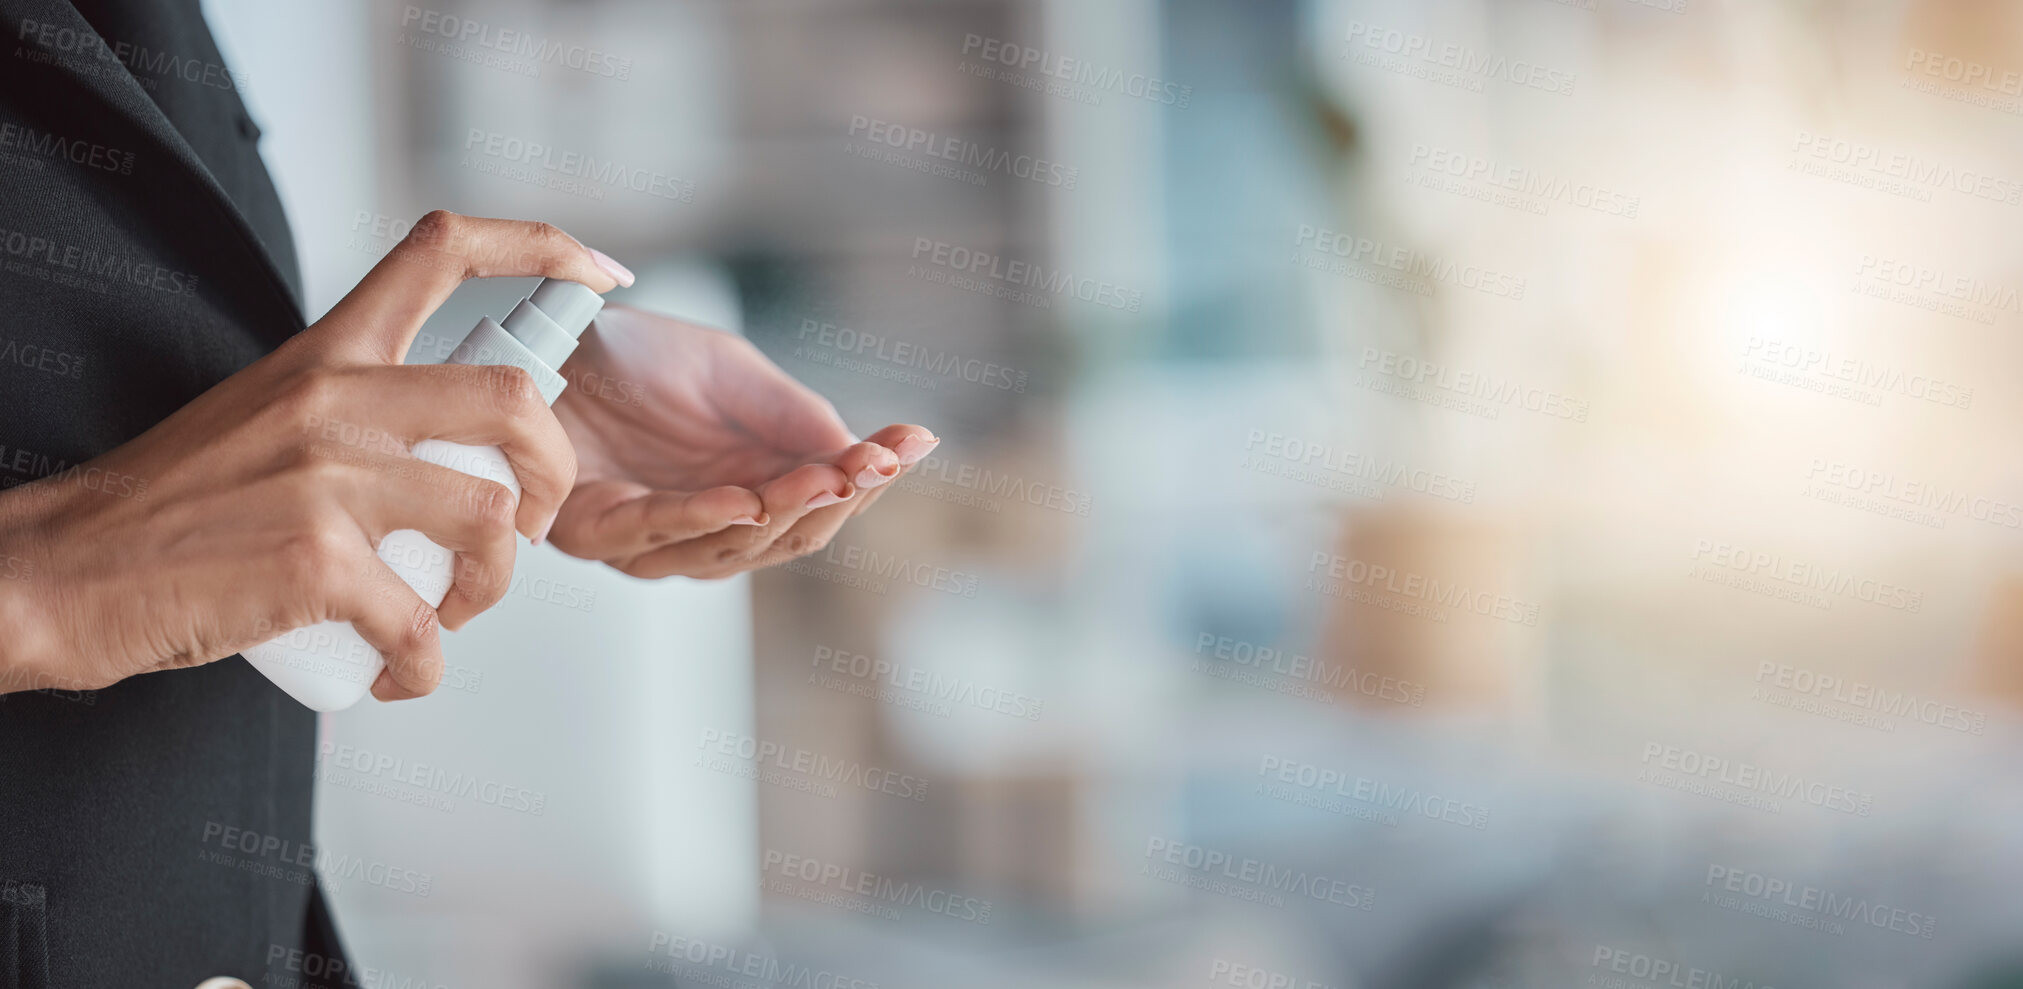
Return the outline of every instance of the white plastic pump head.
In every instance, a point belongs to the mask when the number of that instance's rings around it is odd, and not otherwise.
[[[602,308],[603,299],[587,286],[575,282],[551,278],[543,280],[529,297],[521,301],[499,325],[546,369],[559,369],[576,347],[577,340]]]
[[[529,301],[544,313],[572,338],[579,337],[603,307],[604,299],[589,287],[577,282],[552,278],[542,280],[529,297]]]

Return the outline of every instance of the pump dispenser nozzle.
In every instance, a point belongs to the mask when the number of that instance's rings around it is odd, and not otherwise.
[[[544,279],[529,297],[518,304],[501,324],[502,328],[547,367],[558,369],[574,349],[578,338],[602,307],[603,299],[586,286],[579,283],[556,279]]]

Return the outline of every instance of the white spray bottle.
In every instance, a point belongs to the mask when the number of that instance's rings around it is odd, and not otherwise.
[[[584,284],[546,278],[500,324],[485,316],[446,359],[450,364],[519,366],[530,374],[543,397],[552,405],[567,385],[559,370],[600,308],[604,300]],[[325,622],[293,630],[242,653],[249,662],[288,694],[317,712],[347,709],[363,697],[384,667],[383,657],[346,622]],[[439,607],[453,581],[454,555],[413,529],[390,532],[377,548],[378,556],[432,607]],[[431,439],[417,442],[411,450],[415,458],[502,483],[517,497],[521,488],[502,450]]]

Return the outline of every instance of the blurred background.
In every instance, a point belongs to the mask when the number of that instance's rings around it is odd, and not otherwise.
[[[618,300],[738,331],[835,402],[855,429],[918,421],[945,438],[934,456],[816,557],[729,583],[638,582],[544,548],[522,549],[513,595],[450,642],[447,683],[432,699],[324,716],[318,798],[319,863],[365,987],[1130,987],[1991,986],[2023,984],[2018,698],[2023,698],[2023,464],[2016,455],[2023,361],[2023,9],[2007,2],[1206,0],[428,0],[209,0],[206,12],[261,127],[319,316],[429,209],[551,220],[640,272]],[[409,359],[511,301],[524,283],[462,289]],[[341,982],[278,960],[268,985]]]

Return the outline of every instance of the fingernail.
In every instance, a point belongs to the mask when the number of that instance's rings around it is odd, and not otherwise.
[[[825,507],[843,502],[850,497],[853,491],[847,490],[842,493],[824,491],[811,498],[806,504],[806,508],[813,509]]]
[[[897,474],[896,466],[891,473],[883,473],[871,467],[867,467],[858,472],[855,479],[857,486],[864,489],[874,489],[892,480]]]
[[[741,515],[730,520],[730,525],[739,525],[762,526],[768,523],[770,516],[763,515],[756,517],[748,514],[746,515]]]
[[[589,248],[590,253],[598,266],[613,277],[621,287],[628,287],[634,284],[635,276],[630,270],[609,256],[594,248]]]
[[[552,516],[548,521],[531,539],[531,545],[537,546],[541,544],[552,528],[555,520]]]
[[[940,439],[932,437],[924,439],[917,436],[909,436],[894,449],[902,465],[911,465],[923,458],[939,444]]]

